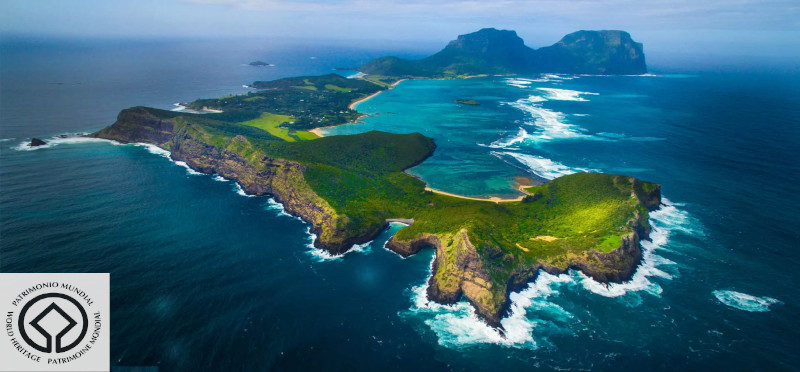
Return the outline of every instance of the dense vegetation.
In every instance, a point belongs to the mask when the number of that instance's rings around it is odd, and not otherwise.
[[[407,60],[395,57],[386,57],[377,59],[359,67],[358,70],[366,74],[400,78],[419,77],[445,77],[486,74],[557,73],[611,74],[642,74],[647,71],[641,44],[634,42],[627,32],[610,30],[596,31],[578,31],[565,36],[557,43],[545,48],[535,49],[527,47],[514,31],[500,30],[488,28],[469,34],[461,35],[436,54],[420,60]]]
[[[291,130],[306,130],[315,128],[342,124],[357,119],[358,113],[348,107],[353,101],[384,89],[383,86],[361,79],[349,79],[336,74],[318,76],[295,77],[266,82],[253,82],[252,87],[263,90],[241,95],[209,99],[199,99],[189,104],[190,108],[197,110],[208,109],[221,110],[228,115],[236,115],[247,120],[255,119],[265,113],[277,115],[292,116],[293,120],[282,123],[278,126]]]
[[[348,226],[344,226],[347,235],[356,236],[383,226],[387,218],[414,218],[415,224],[398,232],[398,238],[410,238],[423,233],[453,233],[467,228],[471,242],[477,247],[494,252],[499,249],[530,262],[545,260],[552,263],[565,262],[571,253],[593,249],[608,251],[620,247],[621,237],[633,231],[628,224],[635,212],[648,213],[636,197],[652,191],[657,185],[636,181],[629,177],[590,173],[577,174],[559,178],[547,184],[524,189],[530,195],[520,202],[496,203],[462,199],[425,191],[425,183],[403,171],[421,162],[435,150],[432,140],[418,133],[402,135],[374,131],[357,135],[324,137],[310,141],[296,141],[297,137],[284,138],[282,133],[275,134],[254,126],[252,121],[237,123],[219,120],[220,114],[199,115],[141,108],[163,119],[176,119],[191,126],[208,145],[229,149],[234,137],[244,135],[254,146],[257,153],[239,154],[257,163],[265,156],[296,161],[306,166],[305,181],[341,215],[347,216]],[[277,118],[273,123],[289,118]]]
[[[185,161],[193,168],[237,180],[245,190],[261,195],[272,194],[288,208],[313,225],[318,245],[336,253],[377,236],[390,219],[414,220],[411,225],[399,231],[390,241],[392,251],[412,255],[422,244],[437,246],[436,269],[428,288],[428,296],[440,302],[453,302],[465,295],[475,306],[479,314],[497,327],[510,291],[535,276],[539,268],[559,272],[575,266],[603,281],[628,279],[639,261],[638,238],[647,232],[647,212],[660,204],[660,186],[624,176],[590,173],[567,175],[540,186],[526,187],[523,200],[500,203],[462,198],[430,192],[422,181],[404,172],[423,161],[435,151],[434,141],[418,133],[396,134],[375,131],[356,135],[320,137],[301,129],[340,123],[355,118],[358,113],[348,108],[350,102],[386,88],[384,83],[329,75],[276,80],[255,84],[267,91],[193,102],[192,109],[212,108],[223,112],[199,114],[137,107],[121,111],[115,124],[92,135],[124,142],[149,142],[172,151],[173,156]],[[471,100],[456,100],[464,104],[478,104]]]

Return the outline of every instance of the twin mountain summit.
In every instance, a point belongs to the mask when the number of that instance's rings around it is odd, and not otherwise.
[[[453,75],[498,74],[563,73],[570,74],[621,74],[632,75],[643,74],[647,71],[642,44],[635,42],[627,32],[614,30],[590,31],[578,31],[567,35],[551,46],[535,49],[526,46],[523,41],[514,31],[486,28],[476,32],[459,36],[438,53],[420,60],[410,60],[393,57],[386,57],[375,60],[359,67],[359,71],[368,74],[391,76],[427,76],[431,77]]]
[[[429,299],[441,303],[454,303],[465,297],[488,324],[498,327],[509,308],[509,293],[522,289],[543,271],[556,275],[574,268],[603,283],[629,281],[642,259],[641,241],[650,235],[649,213],[661,206],[661,186],[626,176],[597,173],[576,173],[549,181],[532,176],[528,183],[518,185],[519,199],[473,199],[434,192],[421,180],[404,172],[431,156],[437,147],[433,139],[418,133],[399,134],[376,131],[358,134],[320,137],[308,130],[354,122],[359,116],[352,103],[391,88],[391,84],[405,78],[451,78],[478,75],[556,73],[583,74],[641,74],[647,72],[641,44],[635,42],[623,31],[581,31],[570,34],[554,45],[531,50],[513,31],[486,29],[458,37],[437,54],[416,61],[387,56],[357,68],[367,75],[350,79],[337,74],[295,77],[251,84],[256,90],[243,95],[198,100],[184,105],[192,111],[168,111],[138,106],[122,111],[114,124],[90,136],[123,142],[151,144],[170,151],[172,160],[182,161],[195,170],[233,180],[248,194],[271,196],[311,226],[315,247],[338,255],[376,238],[393,221],[408,223],[387,242],[386,248],[407,257],[428,246],[437,250],[426,292]]]

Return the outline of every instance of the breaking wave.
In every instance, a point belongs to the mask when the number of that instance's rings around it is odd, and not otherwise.
[[[546,98],[550,100],[573,101],[589,101],[581,96],[586,95],[599,95],[598,93],[577,91],[573,90],[553,88],[545,88],[541,87],[537,89],[545,92]]]
[[[541,178],[551,180],[562,176],[580,172],[590,172],[595,170],[584,168],[580,168],[570,167],[546,158],[540,156],[511,152],[492,152],[492,154],[497,156],[502,155],[508,156],[513,158],[527,167],[529,171]]]
[[[562,81],[571,80],[578,78],[578,76],[565,75],[549,74],[542,74],[536,78],[525,78],[517,77],[505,79],[505,83],[508,85],[517,87],[522,88],[529,88],[532,82],[542,83],[553,82],[557,83]]]
[[[256,195],[247,194],[247,193],[238,182],[234,182],[234,191],[238,194],[245,197],[255,197]]]
[[[534,80],[530,79],[522,78],[508,78],[510,79],[505,79],[505,83],[510,86],[512,86],[520,88],[526,88],[530,87],[530,86]]]
[[[197,171],[196,171],[189,166],[186,162],[182,161],[174,161],[175,164],[185,168],[188,175],[203,175],[205,174]]]
[[[118,144],[116,142],[104,139],[87,137],[88,133],[76,133],[72,134],[65,134],[54,136],[46,140],[46,144],[44,145],[32,147],[30,145],[30,140],[23,141],[16,146],[10,148],[19,151],[30,151],[49,148],[64,144],[102,143],[101,142]],[[13,139],[6,139],[3,141],[9,141]]]
[[[488,147],[499,148],[504,148],[514,144],[527,141],[540,142],[545,142],[554,140],[571,139],[589,139],[604,140],[604,138],[596,137],[583,133],[584,129],[578,126],[566,122],[566,115],[560,112],[547,109],[541,106],[541,103],[547,101],[546,98],[536,95],[532,95],[528,97],[507,104],[530,115],[534,119],[531,121],[524,121],[525,125],[535,126],[537,130],[533,133],[529,133],[521,128],[521,131],[515,136],[509,139],[502,139],[494,142]]]
[[[731,290],[715,290],[711,292],[720,302],[728,306],[741,310],[751,312],[765,312],[769,311],[771,306],[782,302],[778,300],[768,297],[759,297]]]
[[[373,241],[371,241],[361,244],[355,244],[349,249],[343,253],[339,254],[333,254],[323,249],[317,248],[313,245],[317,238],[317,235],[311,232],[311,227],[309,226],[306,231],[310,238],[310,241],[306,247],[310,248],[308,252],[310,256],[318,262],[337,261],[343,259],[345,255],[352,253],[358,253],[367,254],[371,253],[371,248]]]
[[[667,247],[670,236],[676,233],[703,234],[693,218],[665,198],[663,206],[650,214],[652,242],[642,240],[643,260],[630,282],[606,285],[595,281],[580,272],[574,271],[559,275],[554,275],[541,271],[536,280],[520,291],[511,293],[509,315],[500,321],[504,332],[494,329],[478,318],[474,308],[465,299],[453,305],[442,305],[428,300],[427,295],[428,280],[410,290],[412,306],[405,314],[418,318],[437,335],[439,344],[448,348],[459,349],[485,344],[494,344],[516,348],[535,349],[547,344],[546,328],[566,328],[575,323],[575,315],[554,301],[564,291],[588,291],[604,297],[638,296],[643,293],[659,297],[663,290],[659,284],[651,279],[671,280],[675,275],[664,271],[665,267],[673,267],[671,271],[676,272],[676,263],[657,254]]]

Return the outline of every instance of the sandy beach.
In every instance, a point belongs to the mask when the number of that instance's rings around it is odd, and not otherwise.
[[[498,197],[480,198],[465,196],[451,193],[426,187],[425,190],[430,191],[434,193],[445,195],[458,198],[479,201],[486,201],[498,203],[510,202],[514,202],[521,201],[525,196],[521,196],[517,198],[510,199],[506,199]]]
[[[355,111],[355,106],[372,98],[385,91],[386,90],[381,90],[363,98],[357,100],[351,103],[348,108]],[[326,126],[324,127],[320,127],[309,130],[309,132],[313,133],[320,137],[324,137],[322,130],[328,129],[336,126]],[[390,88],[394,88],[398,84],[403,81],[407,80],[409,79],[402,79],[397,81],[390,85]],[[363,117],[367,115],[361,115],[357,120],[361,119]]]
[[[350,110],[355,110],[355,106],[358,104],[368,100],[372,98],[385,91],[384,89],[373,94],[363,98],[355,101],[348,106]],[[395,87],[395,86],[401,82],[408,80],[409,79],[401,79],[397,81],[390,85],[390,89]]]

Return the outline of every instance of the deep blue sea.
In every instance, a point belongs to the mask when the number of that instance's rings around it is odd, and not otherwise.
[[[430,50],[366,48],[347,44],[202,41],[129,42],[13,40],[0,42],[0,272],[111,272],[111,359],[114,366],[159,366],[162,371],[317,370],[612,370],[616,371],[733,370],[787,371],[800,369],[800,249],[800,155],[800,74],[767,69],[695,69],[689,62],[656,68],[647,76],[540,75],[441,81],[406,81],[357,107],[369,116],[357,123],[327,130],[328,135],[368,131],[421,132],[437,140],[435,155],[411,171],[437,189],[468,195],[514,195],[513,176],[549,179],[574,172],[599,171],[630,175],[662,184],[666,205],[652,215],[653,241],[644,243],[645,259],[631,282],[605,287],[576,272],[559,276],[543,274],[525,290],[515,294],[503,335],[479,322],[467,302],[447,307],[428,302],[423,294],[433,251],[402,259],[382,246],[401,225],[396,225],[372,242],[340,257],[330,257],[310,247],[309,227],[266,197],[247,197],[230,181],[195,173],[169,160],[167,153],[153,148],[67,138],[32,151],[20,145],[31,138],[97,130],[114,122],[118,110],[138,104],[170,109],[175,103],[245,92],[250,81],[331,72],[334,67],[353,66],[382,55],[422,56]],[[273,67],[245,66],[251,60],[267,60]],[[456,105],[458,98],[478,100],[479,106]]]

